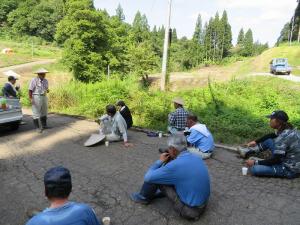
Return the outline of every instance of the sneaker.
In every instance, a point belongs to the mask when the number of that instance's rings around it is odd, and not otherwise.
[[[238,147],[238,151],[241,157],[244,158],[248,158],[250,154],[254,153],[253,154],[260,152],[259,151],[259,147],[257,146],[253,147]]]
[[[138,193],[133,193],[130,195],[130,199],[135,202],[138,203],[146,205],[150,203],[149,202],[145,197]]]
[[[263,159],[258,157],[250,157],[249,160],[261,161],[265,159]]]
[[[239,153],[242,158],[246,158],[247,153],[251,150],[247,147],[238,147],[238,149],[237,149]]]

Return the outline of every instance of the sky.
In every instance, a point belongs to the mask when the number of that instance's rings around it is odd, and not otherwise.
[[[172,11],[171,26],[176,28],[179,38],[184,36],[191,38],[195,29],[195,25],[198,14],[201,14],[203,21],[208,21],[210,17],[214,16],[218,10],[221,15],[223,10],[227,10],[229,21],[232,27],[233,37],[233,43],[235,43],[240,29],[244,28],[245,31],[251,27],[254,35],[254,39],[264,43],[268,42],[270,46],[274,45],[283,27],[292,17],[297,4],[296,0],[211,0],[172,0]],[[118,4],[121,4],[126,18],[126,22],[132,23],[135,15],[138,10],[147,16],[148,21],[151,27],[155,25],[160,26],[167,23],[167,8],[168,0],[94,0],[95,7],[99,9],[106,9],[110,15],[114,15]]]

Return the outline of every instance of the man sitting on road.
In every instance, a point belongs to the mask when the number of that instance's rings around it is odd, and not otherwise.
[[[270,127],[276,130],[275,134],[270,134],[256,141],[253,141],[248,144],[249,148],[240,148],[239,150],[242,157],[246,157],[253,153],[257,153],[261,151],[271,150],[272,154],[271,158],[265,160],[256,158],[245,161],[250,168],[251,174],[255,176],[270,176],[275,177],[294,178],[300,175],[300,135],[298,131],[288,122],[289,118],[287,114],[283,111],[274,111],[271,115],[267,116],[270,120]]]
[[[118,106],[120,110],[119,111],[122,116],[125,120],[127,125],[127,129],[130,129],[132,127],[133,123],[132,116],[130,111],[128,107],[125,103],[124,101],[120,100],[119,100],[116,105],[117,105],[117,108]]]
[[[210,196],[210,180],[207,168],[202,159],[196,155],[187,151],[186,146],[186,137],[182,134],[177,134],[170,137],[168,141],[168,152],[161,154],[160,159],[153,164],[149,169],[144,178],[144,183],[139,193],[133,193],[130,197],[135,202],[143,204],[148,204],[155,198],[165,196],[171,201],[174,206],[175,211],[179,213],[179,215],[187,219],[198,220],[202,213],[204,212]]]
[[[202,159],[206,159],[210,158],[214,149],[214,140],[212,135],[205,125],[198,122],[198,120],[197,116],[193,115],[189,115],[187,118],[187,125],[189,128],[187,139],[189,145],[190,145],[187,150],[198,155],[202,157]]]
[[[171,134],[175,134],[180,131],[183,132],[186,126],[186,119],[187,121],[188,112],[184,109],[183,104],[184,106],[184,101],[180,98],[175,98],[173,101],[175,109],[176,109],[175,111],[169,114],[168,119],[168,130]]]
[[[7,98],[17,98],[18,92],[20,87],[18,86],[15,87],[16,82],[17,78],[13,76],[9,76],[8,78],[8,82],[6,83],[5,84],[2,91],[3,91],[3,95]]]
[[[116,109],[117,108],[113,105],[108,105],[106,108],[107,115],[102,116],[100,119],[100,134],[104,134],[106,138],[107,141],[116,142],[114,141],[119,141],[123,140],[124,141],[124,145],[127,147],[131,146],[130,142],[128,144],[127,126],[126,122],[122,116]]]
[[[101,224],[98,220],[92,208],[87,205],[68,201],[68,198],[71,192],[72,188],[71,175],[68,169],[61,167],[56,167],[47,171],[44,176],[45,194],[50,202],[50,207],[46,209],[29,220],[26,225],[68,225],[72,224],[77,225],[99,225]]]

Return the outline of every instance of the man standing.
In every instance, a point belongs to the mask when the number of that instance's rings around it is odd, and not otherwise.
[[[210,181],[207,168],[202,159],[196,155],[191,153],[186,150],[186,137],[182,134],[177,134],[170,137],[168,141],[168,152],[161,154],[160,159],[151,166],[144,178],[144,183],[139,193],[133,193],[130,197],[135,202],[143,204],[148,204],[155,198],[162,197],[163,194],[171,201],[174,206],[175,211],[181,216],[187,219],[198,220],[203,212],[204,212],[210,196]]]
[[[92,208],[85,204],[77,203],[73,202],[69,202],[68,199],[72,189],[71,175],[69,170],[63,167],[54,167],[46,172],[44,176],[45,195],[50,202],[50,207],[46,209],[29,220],[26,225],[68,225],[72,224],[81,225],[99,225],[101,224],[98,220]]]
[[[180,98],[175,98],[173,101],[175,109],[176,109],[175,112],[170,113],[168,117],[168,130],[171,134],[175,134],[179,131],[181,131],[183,132],[186,126],[186,122],[188,114],[188,112],[184,109],[183,104],[184,106],[184,101]]]
[[[198,155],[202,157],[202,159],[206,159],[210,158],[214,149],[214,140],[212,135],[205,125],[198,122],[198,120],[197,116],[193,115],[189,115],[187,119],[187,125],[189,128],[189,133],[187,137],[187,140],[191,147],[188,147],[188,151],[189,151]]]
[[[17,86],[15,87],[16,82],[17,78],[13,76],[9,76],[8,78],[8,82],[6,83],[5,84],[3,88],[3,93],[4,97],[9,98],[17,98],[17,95],[19,90],[19,86]]]
[[[125,103],[125,102],[121,100],[119,101],[118,101],[116,105],[121,108],[120,109],[119,111],[122,116],[125,120],[127,125],[127,129],[130,129],[132,127],[133,123],[132,116],[130,111],[128,107]]]
[[[123,140],[124,142],[125,147],[130,147],[131,145],[128,141],[127,129],[127,125],[126,122],[122,116],[116,109],[117,108],[113,105],[107,105],[106,108],[107,115],[102,116],[100,119],[101,120],[100,127],[100,134],[104,134],[106,138],[107,141],[119,141]]]
[[[46,80],[45,77],[48,72],[48,71],[42,68],[35,72],[36,75],[37,73],[37,77],[32,79],[29,88],[29,97],[32,105],[33,117],[34,126],[38,132],[42,132],[43,129],[47,128],[47,124],[48,104],[47,94],[49,91],[47,78]]]

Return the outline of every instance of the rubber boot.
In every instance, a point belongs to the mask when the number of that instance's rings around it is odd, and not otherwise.
[[[48,128],[47,123],[47,117],[45,116],[43,117],[41,117],[41,124],[43,129],[47,129]]]
[[[250,154],[254,154],[259,152],[260,150],[258,146],[254,146],[256,147],[239,147],[238,150],[239,153],[242,158],[248,158]]]
[[[34,126],[37,132],[40,133],[42,132],[42,129],[40,128],[39,119],[33,119]]]

